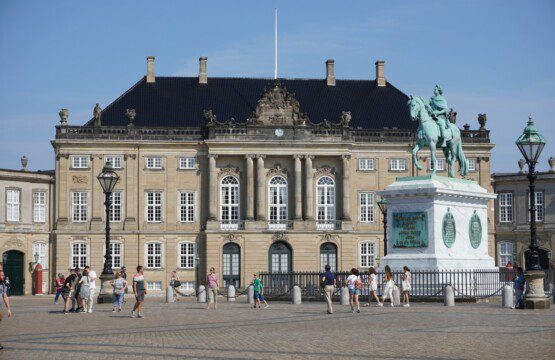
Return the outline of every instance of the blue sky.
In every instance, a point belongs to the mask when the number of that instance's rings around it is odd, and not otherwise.
[[[279,8],[279,73],[280,77],[325,78],[325,59],[335,58],[336,77],[346,79],[374,79],[374,61],[384,59],[387,80],[406,93],[430,97],[436,82],[443,86],[449,105],[458,111],[458,125],[468,124],[477,129],[477,113],[486,113],[495,147],[492,158],[493,171],[515,171],[520,155],[513,142],[521,132],[530,113],[549,142],[540,160],[539,170],[547,170],[547,158],[555,155],[555,58],[555,1],[224,1],[18,1],[0,0],[0,168],[20,168],[20,156],[29,156],[31,169],[50,169],[54,167],[53,150],[50,143],[59,120],[58,112],[63,106],[70,110],[69,124],[82,124],[90,118],[96,101],[104,108],[146,73],[146,55],[156,55],[155,74],[195,76],[198,70],[198,56],[208,56],[208,76],[273,77],[273,8]]]

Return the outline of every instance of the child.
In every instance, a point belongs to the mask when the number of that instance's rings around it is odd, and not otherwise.
[[[410,307],[409,300],[409,293],[411,289],[411,285],[410,282],[411,278],[411,274],[409,268],[406,266],[403,267],[404,272],[402,276],[402,282],[403,302],[404,302],[403,307]]]
[[[269,306],[266,300],[264,299],[263,294],[263,287],[264,287],[257,275],[258,274],[254,274],[253,280],[254,296],[254,308],[256,308],[258,303],[258,308],[262,307],[261,306],[261,302],[265,302],[265,308],[268,308]]]

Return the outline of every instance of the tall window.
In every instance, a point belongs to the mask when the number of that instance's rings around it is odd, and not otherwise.
[[[361,242],[359,246],[360,252],[359,251],[359,256],[360,266],[363,267],[371,267],[375,266],[375,243],[373,242]]]
[[[8,189],[6,194],[7,198],[7,207],[6,209],[7,213],[6,217],[8,221],[20,221],[20,190],[14,189]]]
[[[467,170],[470,171],[476,171],[476,159],[474,158],[470,158],[472,159],[468,159],[468,165]]]
[[[117,242],[112,242],[111,241],[110,246],[112,261],[112,267],[113,269],[117,269],[121,268],[122,264],[122,255],[123,251],[122,250],[123,246],[121,243]]]
[[[123,161],[123,157],[120,155],[111,155],[105,157],[105,163],[110,162],[111,164],[114,169],[121,169],[122,167]]]
[[[281,176],[276,176],[270,179],[268,191],[269,220],[271,228],[282,229],[280,228],[286,229],[287,211],[287,182],[285,178]]]
[[[317,184],[317,211],[318,229],[335,229],[335,182],[330,176],[324,176],[319,178]]]
[[[88,262],[87,259],[88,254],[87,253],[87,244],[82,242],[77,242],[72,244],[72,250],[71,254],[72,262],[72,268],[78,267],[82,269],[86,266]]]
[[[194,222],[195,204],[195,192],[181,192],[179,201],[179,214],[180,222]]]
[[[160,157],[147,157],[146,160],[146,168],[149,169],[162,169],[162,158]]]
[[[513,221],[513,193],[499,193],[499,221],[503,223],[508,223]]]
[[[535,192],[535,210],[536,208],[535,217],[535,221],[538,222],[542,222],[544,219],[544,196],[543,192]]]
[[[444,171],[445,169],[445,159],[443,158],[437,158],[436,161],[436,166],[437,164],[436,171]],[[428,170],[432,171],[432,162],[431,157],[428,163]]]
[[[511,262],[514,266],[513,252],[514,254],[514,243],[505,241],[503,241],[498,243],[498,252],[499,266],[506,266],[508,262]]]
[[[374,159],[372,158],[362,158],[358,160],[358,167],[360,171],[370,171],[375,169],[374,164]]]
[[[406,159],[390,159],[390,170],[395,171],[405,171],[406,169]]]
[[[33,193],[33,220],[37,223],[41,223],[46,221],[46,192],[42,191],[38,191]]]
[[[162,192],[147,192],[146,196],[147,216],[147,222],[162,222]]]
[[[196,159],[193,157],[183,157],[179,159],[179,169],[195,169]]]
[[[325,271],[325,266],[330,265],[332,271],[336,272],[337,264],[337,246],[331,242],[327,242],[320,246],[320,265],[321,271]]]
[[[48,264],[47,253],[47,244],[43,242],[37,242],[33,244],[33,256],[38,253],[38,262],[44,270],[46,268]]]
[[[122,191],[112,192],[111,197],[112,203],[109,209],[110,219],[110,221],[115,222],[119,222],[121,221],[122,209]]]
[[[187,242],[179,243],[179,267],[182,268],[191,269],[195,267],[195,248],[194,243]]]
[[[360,222],[374,222],[374,194],[370,192],[360,192],[359,195],[359,204]]]
[[[222,223],[225,227],[228,225],[233,228],[237,228],[239,217],[239,182],[235,176],[226,176],[221,180],[220,205],[220,212]]]
[[[162,264],[162,243],[146,243],[146,260],[147,268],[152,269],[156,269],[161,268]]]
[[[87,222],[87,208],[88,210],[87,202],[88,192],[71,192],[72,204],[72,218],[73,222]]]
[[[89,167],[89,156],[73,156],[71,159],[71,164],[73,169],[84,169]]]

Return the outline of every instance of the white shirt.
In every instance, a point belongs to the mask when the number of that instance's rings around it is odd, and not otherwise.
[[[358,277],[357,275],[352,274],[347,278],[348,288],[351,289],[355,289],[355,282],[357,281]]]
[[[89,271],[90,284],[91,285],[89,285],[91,289],[95,289],[96,287],[95,281],[97,278],[96,272],[92,270]]]

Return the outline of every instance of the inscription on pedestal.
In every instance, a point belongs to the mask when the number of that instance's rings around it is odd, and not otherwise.
[[[427,212],[401,212],[399,213],[393,213],[393,219],[392,234],[393,246],[397,248],[403,248],[428,247],[428,229]]]
[[[476,249],[480,246],[482,237],[482,226],[481,221],[475,210],[470,220],[469,227],[469,237],[471,245],[474,249]]]
[[[455,242],[456,232],[456,227],[454,218],[448,207],[447,212],[444,216],[442,226],[442,235],[444,243],[447,248],[451,248]]]

